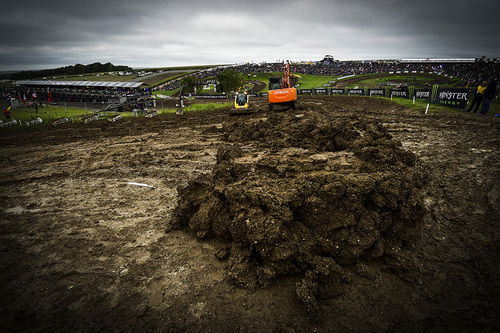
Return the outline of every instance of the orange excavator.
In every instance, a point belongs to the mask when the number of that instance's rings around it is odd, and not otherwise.
[[[291,74],[290,68],[290,64],[286,63],[284,66],[284,70],[282,78],[277,77],[273,77],[269,79],[268,95],[269,105],[269,110],[273,110],[273,106],[278,105],[287,107],[295,110],[296,106],[297,96],[297,90],[293,86],[293,78]]]

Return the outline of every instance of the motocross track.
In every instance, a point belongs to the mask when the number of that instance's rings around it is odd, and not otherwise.
[[[335,88],[344,88],[352,84],[355,84],[368,78],[370,79],[383,78],[387,77],[389,74],[381,74],[379,75],[371,75],[367,77],[361,76],[352,78],[344,79],[338,82],[331,87]],[[434,76],[429,77],[429,87],[435,84],[444,84],[449,83],[449,79],[447,77],[443,77],[436,75],[432,75]],[[395,79],[390,82],[399,83],[406,83],[406,80],[397,80]],[[410,77],[418,74],[407,73],[399,74],[400,75],[406,75]]]
[[[499,204],[499,121],[492,117],[479,117],[456,110],[427,115],[375,98],[301,96],[299,110],[275,114],[266,112],[265,100],[253,100],[253,106],[262,111],[249,116],[231,117],[228,109],[147,118],[131,118],[115,123],[66,124],[61,127],[1,133],[0,256],[0,318],[3,331],[208,331],[212,332],[247,331],[495,331],[499,324],[500,289],[498,208]],[[347,254],[334,254],[328,244],[314,253],[333,258],[341,266],[339,278],[316,280],[309,272],[316,261],[305,255],[311,250],[298,240],[297,248],[287,248],[293,263],[271,271],[278,261],[264,246],[258,256],[263,274],[251,276],[256,271],[248,268],[249,284],[241,283],[234,268],[253,264],[247,248],[232,245],[238,230],[225,229],[218,238],[200,223],[175,231],[183,205],[179,197],[195,180],[216,177],[221,192],[232,196],[235,207],[255,208],[252,203],[238,198],[237,188],[229,191],[232,184],[242,179],[248,183],[240,192],[293,204],[293,196],[304,196],[298,218],[308,222],[309,241],[325,230],[318,227],[322,216],[330,218],[335,198],[314,193],[317,198],[325,198],[326,206],[305,190],[305,174],[312,184],[321,176],[321,185],[344,183],[355,189],[351,201],[340,201],[343,212],[352,213],[350,202],[367,216],[375,236],[356,230],[358,236],[372,239],[362,246],[354,242]],[[383,212],[383,220],[394,227],[398,246],[388,246],[376,226]],[[397,187],[383,186],[375,192],[369,179],[391,179]],[[329,133],[343,133],[336,145],[328,146]],[[403,228],[398,228],[402,212],[412,212]],[[269,207],[278,222],[284,206]],[[126,185],[130,181],[154,185],[156,189]],[[368,187],[374,195],[368,202],[362,195]],[[248,179],[248,168],[262,166]],[[260,241],[265,225],[259,226],[256,236]],[[389,206],[391,194],[396,196],[395,205]],[[313,134],[315,128],[321,128],[324,135]],[[304,140],[290,134],[300,134],[308,139]],[[285,225],[290,235],[295,230]],[[277,236],[272,227],[268,234]]]

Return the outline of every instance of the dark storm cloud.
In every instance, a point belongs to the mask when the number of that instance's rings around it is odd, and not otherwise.
[[[172,1],[151,0],[147,1],[114,0],[100,1],[67,1],[51,0],[41,1],[10,1],[2,6],[3,17],[0,21],[0,69],[45,67],[102,61],[139,66],[173,65],[290,59],[297,60],[315,60],[327,53],[345,59],[399,58],[404,57],[455,57],[500,56],[499,21],[496,16],[500,9],[500,2],[495,0],[477,2],[467,1],[397,1],[393,0],[361,1],[338,0],[334,1],[226,1],[222,0]]]

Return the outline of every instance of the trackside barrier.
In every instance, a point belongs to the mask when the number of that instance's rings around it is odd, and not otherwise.
[[[222,95],[194,95],[190,96],[191,98],[198,99],[227,99],[228,97],[229,96],[224,94]],[[183,96],[185,98],[189,96]]]
[[[352,95],[376,97],[383,97],[411,99],[416,100],[426,101],[430,103],[445,105],[450,107],[462,109],[466,107],[468,99],[469,93],[466,88],[440,88],[439,85],[435,85],[431,88],[416,88],[413,86],[402,88],[390,88],[386,87],[380,88],[326,88],[304,89],[297,89],[298,95]],[[267,96],[267,93],[260,93],[261,97]]]
[[[363,96],[364,94],[364,89],[361,89],[358,88],[354,89],[347,89],[347,95],[358,95]]]
[[[95,121],[99,119],[99,116],[97,115],[95,115],[91,117],[88,117],[84,119],[83,120],[84,123],[87,124],[91,122]]]
[[[372,89],[368,89],[368,96],[381,96],[381,97],[385,96],[385,89],[381,88],[375,88],[377,89],[370,88]]]
[[[26,126],[31,126],[38,125],[43,123],[43,121],[40,117],[36,117],[26,122]]]
[[[62,124],[67,123],[70,121],[69,118],[64,117],[66,118],[61,118],[54,121],[52,123],[53,126],[57,126]]]
[[[5,122],[0,122],[0,127],[10,127],[18,124],[17,120],[13,119],[12,120]]]
[[[113,122],[115,122],[123,118],[122,115],[118,115],[113,117],[108,118],[108,121]]]

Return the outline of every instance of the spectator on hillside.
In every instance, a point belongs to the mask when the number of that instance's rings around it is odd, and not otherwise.
[[[482,107],[480,113],[482,115],[486,115],[488,112],[492,101],[495,97],[496,93],[496,86],[497,84],[495,80],[491,79],[488,84],[484,92],[483,96]]]
[[[9,106],[3,109],[3,114],[4,116],[8,121],[11,117],[11,106]]]
[[[485,81],[483,81],[477,88],[475,93],[474,98],[467,112],[471,112],[471,111],[475,113],[481,103],[483,96],[485,90],[487,86],[487,82]]]

